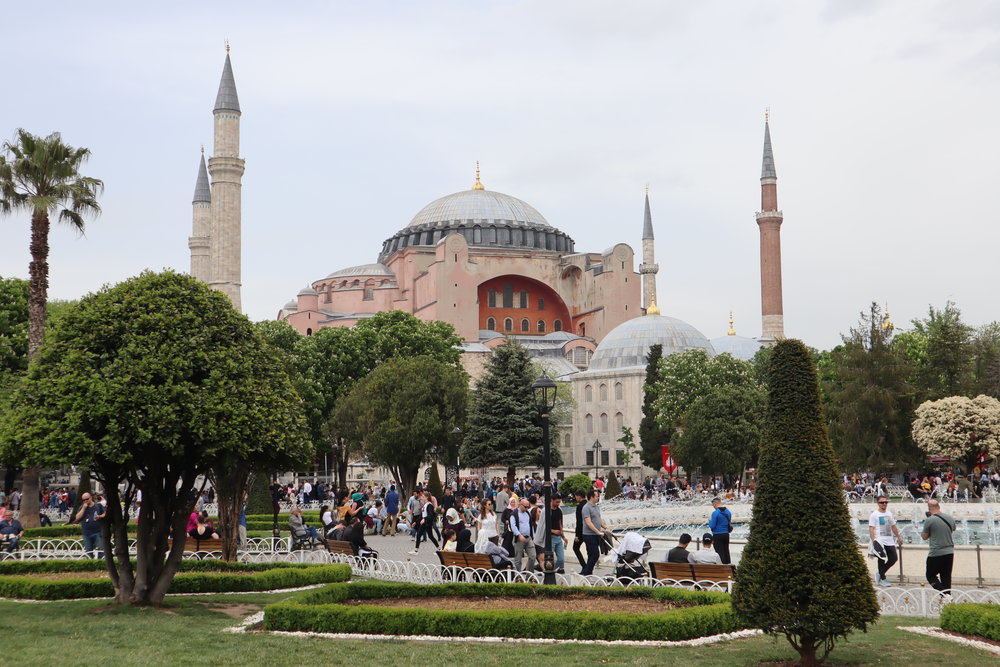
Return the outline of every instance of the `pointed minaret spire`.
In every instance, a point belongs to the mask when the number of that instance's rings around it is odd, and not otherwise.
[[[642,239],[642,262],[639,268],[639,272],[642,277],[643,306],[647,314],[652,314],[651,309],[655,307],[656,297],[656,275],[658,271],[658,266],[655,262],[654,243],[654,237],[651,216],[648,184],[645,191],[645,198],[644,219]]]
[[[229,52],[229,45],[227,41],[226,48],[226,58],[215,105],[214,111],[226,110],[239,112],[241,111],[232,68]]]
[[[771,342],[784,337],[780,239],[780,228],[783,221],[783,213],[777,208],[776,173],[769,129],[769,112],[765,112],[765,130],[761,181],[761,210],[755,214],[760,234],[760,257],[762,308],[762,342]]]
[[[192,204],[193,208],[193,220],[192,235],[189,239],[190,259],[190,272],[193,277],[206,283],[211,280],[211,195],[203,147],[202,149]]]

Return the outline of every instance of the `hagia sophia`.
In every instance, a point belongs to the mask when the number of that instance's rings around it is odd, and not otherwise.
[[[648,188],[646,193],[638,271],[634,249],[624,240],[608,239],[606,250],[579,251],[570,235],[552,225],[535,207],[513,196],[486,189],[477,164],[472,187],[431,201],[373,251],[373,263],[336,269],[303,288],[276,315],[306,336],[323,327],[352,325],[380,311],[403,310],[423,320],[441,320],[452,324],[463,341],[463,363],[475,381],[492,350],[512,337],[520,341],[553,378],[570,382],[575,403],[570,424],[560,424],[558,445],[564,462],[559,476],[616,468],[624,471],[622,428],[638,433],[648,346],[661,343],[664,355],[695,348],[749,360],[761,346],[784,337],[781,286],[780,227],[784,216],[777,206],[776,178],[769,124],[765,118],[760,211],[755,215],[760,234],[762,326],[759,338],[736,336],[732,319],[727,334],[710,340],[690,324],[661,313],[656,303],[656,265],[653,226]],[[241,281],[240,212],[244,160],[239,156],[240,106],[228,48],[214,111],[214,152],[207,162],[201,156],[193,202],[193,230],[190,238],[191,274],[227,294],[239,310]],[[654,473],[633,463],[632,476]]]

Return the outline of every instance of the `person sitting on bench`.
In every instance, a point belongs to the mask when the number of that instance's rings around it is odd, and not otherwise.
[[[288,523],[290,531],[295,541],[299,543],[307,543],[311,546],[318,542],[323,541],[318,534],[316,528],[305,524],[302,515],[302,511],[300,507],[295,507],[292,511]]]
[[[212,527],[207,522],[207,516],[203,514],[198,516],[196,526],[188,532],[188,535],[195,540],[206,540],[211,539],[216,540],[220,539],[218,533],[214,531]]]

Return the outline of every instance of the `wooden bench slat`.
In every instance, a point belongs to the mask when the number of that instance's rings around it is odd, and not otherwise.
[[[353,547],[351,543],[347,541],[335,540],[327,540],[327,548],[330,553],[345,555],[354,555]]]

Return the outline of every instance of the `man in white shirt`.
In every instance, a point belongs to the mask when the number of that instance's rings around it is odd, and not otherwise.
[[[892,513],[888,509],[888,498],[884,496],[877,496],[877,509],[871,513],[869,520],[869,527],[870,539],[873,544],[877,541],[883,547],[886,557],[884,561],[880,556],[877,561],[878,571],[876,577],[876,584],[883,586],[891,586],[886,577],[886,573],[898,560],[896,546],[902,541]]]
[[[688,555],[688,561],[693,564],[714,564],[719,565],[723,564],[719,555],[714,549],[713,544],[712,533],[705,533],[702,538],[702,548]]]

